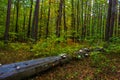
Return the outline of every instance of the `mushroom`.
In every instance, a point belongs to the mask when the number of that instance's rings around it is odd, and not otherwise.
[[[19,70],[20,68],[20,66],[17,66],[16,69]]]

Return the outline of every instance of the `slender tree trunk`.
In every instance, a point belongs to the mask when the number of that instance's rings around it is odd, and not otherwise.
[[[120,3],[119,5],[119,26],[120,24]]]
[[[84,38],[85,38],[87,33],[86,30],[87,32],[87,0],[85,3],[85,9],[86,7],[84,14],[84,20],[83,31],[82,30],[83,34],[82,33],[83,37]]]
[[[23,14],[23,27],[22,31],[25,32],[25,28],[26,18],[26,14],[27,10],[26,12],[25,2],[23,1],[24,4],[23,11],[24,9]],[[24,36],[25,36],[25,35],[24,34]]]
[[[36,0],[36,2],[34,14],[32,27],[32,40],[33,38],[36,42],[37,40],[38,28],[38,23],[39,11],[39,4],[40,0]]]
[[[24,12],[23,12],[23,16],[25,17],[23,18],[23,28],[22,28],[22,31],[23,31],[23,36],[22,35],[23,39],[22,40],[25,41],[25,27],[26,27],[26,11],[25,11],[25,6],[24,6]],[[24,2],[24,1],[23,1]],[[25,5],[25,4],[24,5]]]
[[[18,29],[19,25],[18,27],[19,17],[19,4],[20,0],[17,0],[16,8],[17,6],[16,11],[17,9],[16,17],[16,21],[15,32],[18,33]]]
[[[59,37],[60,37],[60,26],[61,22],[62,12],[63,0],[60,0],[59,8],[58,13],[56,24],[56,36]]]
[[[67,39],[66,35],[67,37],[67,32],[66,19],[66,13],[65,8],[66,10],[65,6],[66,8],[65,4],[65,0],[63,0],[64,7],[63,10],[63,14],[64,26],[64,30],[65,36],[64,34],[65,39]]]
[[[51,8],[50,10],[51,6],[51,0],[49,0],[49,6],[48,13],[48,17],[46,29],[46,39],[48,37],[49,31],[49,24],[50,16]]]
[[[26,19],[26,15],[24,13],[24,16],[23,27],[22,31],[25,31],[25,27]]]
[[[81,6],[82,4],[82,11],[81,16],[82,20],[81,18],[82,24],[81,28],[82,26],[82,32],[81,36],[83,37],[80,38],[84,39],[84,23],[83,25],[84,21],[84,14],[83,10],[84,6],[83,7],[84,3],[83,5],[83,0],[82,0],[81,4],[82,2]]]
[[[113,35],[114,24],[116,12],[117,11],[116,8],[117,4],[117,0],[109,0],[109,4],[108,13],[107,21],[106,30],[105,40],[108,41],[109,41],[109,40]]]
[[[115,22],[115,18],[117,11],[117,0],[112,0],[112,10],[111,15],[110,26],[110,30],[109,37],[111,38],[113,35],[113,31]]]
[[[71,22],[72,34],[72,39],[74,43],[75,40],[75,16],[74,12],[75,14],[74,4],[74,0],[71,0],[71,7],[72,5],[71,13],[72,11],[71,16]]]
[[[80,0],[77,0],[77,37],[80,37],[78,36],[79,32],[80,22]]]
[[[10,20],[11,7],[11,0],[8,0],[7,15],[6,18],[6,26],[4,34],[4,42],[7,43],[9,38],[9,32]]]
[[[42,23],[43,19],[43,14],[44,14],[43,10],[44,4],[43,5],[44,0],[41,0],[41,4],[40,13],[40,26],[39,33],[39,37],[43,36],[42,35],[42,25],[43,21]]]
[[[112,4],[112,0],[109,0],[109,2],[108,12],[107,19],[106,27],[105,36],[105,41],[108,41],[109,39],[109,34],[110,28],[110,24],[111,12]]]
[[[12,4],[14,5],[13,9],[12,20],[12,26],[15,26],[15,23],[14,25],[15,21],[15,10],[16,10],[15,6],[15,2]],[[12,27],[11,31],[15,31],[13,30],[16,28]]]
[[[27,36],[29,39],[30,35],[31,24],[32,14],[32,10],[33,0],[31,0],[31,5],[29,15],[29,20],[28,27]]]
[[[117,35],[120,36],[120,1],[119,4],[119,18],[118,22],[119,20],[118,24],[118,28]]]

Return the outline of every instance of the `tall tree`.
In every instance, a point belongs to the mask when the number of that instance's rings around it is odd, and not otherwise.
[[[113,33],[114,24],[115,16],[116,12],[117,0],[109,0],[109,4],[108,13],[106,26],[105,39],[105,41],[110,41],[108,40],[112,37]]]
[[[63,14],[64,26],[64,32],[65,34],[64,35],[66,39],[67,32],[66,19],[66,13],[65,8],[66,10],[65,6],[66,8],[65,1],[66,0],[63,0],[64,7],[63,8]]]
[[[117,30],[118,28],[117,35],[118,36],[120,36],[120,1],[118,1],[119,8],[118,19],[118,27]]]
[[[43,12],[44,8],[43,10],[44,6],[44,0],[41,0],[41,4],[40,8],[41,6],[40,11],[40,24],[39,33],[39,37],[43,36],[42,35],[42,28],[43,18],[44,10]]]
[[[36,42],[37,40],[38,28],[38,24],[39,12],[39,4],[40,0],[36,0],[35,10],[34,13],[32,26],[32,40],[33,38]]]
[[[56,24],[56,36],[59,37],[60,37],[60,28],[62,15],[62,12],[63,0],[60,0],[58,13]]]
[[[75,41],[75,11],[74,4],[74,0],[71,0],[71,7],[72,5],[71,12],[72,12],[71,15],[71,22],[72,34],[72,40]]]
[[[28,28],[27,35],[28,39],[30,36],[31,23],[32,16],[32,12],[33,0],[29,0],[31,1],[30,7],[29,18]]]
[[[82,9],[81,12],[82,12],[81,15],[81,19],[82,25],[81,23],[82,31],[82,36],[81,34],[82,37],[80,38],[84,39],[84,10],[83,12],[84,6],[84,2],[83,1],[85,0],[81,0]]]
[[[112,0],[112,10],[111,15],[110,26],[110,30],[109,37],[111,38],[113,35],[113,31],[115,22],[115,18],[117,11],[117,0]]]
[[[80,0],[77,0],[77,36],[79,33],[80,21]]]
[[[51,6],[51,0],[49,0],[49,6],[48,13],[48,17],[46,29],[46,39],[48,37],[49,31],[49,24],[50,16],[51,8],[50,10]]]
[[[18,33],[18,29],[19,25],[18,27],[19,17],[19,10],[20,0],[17,0],[16,7],[17,7],[16,10],[17,14],[16,12],[16,21],[15,32]]]
[[[4,42],[7,43],[9,38],[9,32],[10,20],[11,7],[11,0],[8,0],[7,15],[6,18],[6,26],[4,34]]]

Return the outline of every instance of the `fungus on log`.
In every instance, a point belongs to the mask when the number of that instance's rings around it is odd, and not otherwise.
[[[80,49],[80,50],[75,52],[74,55],[75,53],[75,58],[80,59],[86,57],[88,57],[90,53],[90,49],[86,48],[82,48],[84,49]]]

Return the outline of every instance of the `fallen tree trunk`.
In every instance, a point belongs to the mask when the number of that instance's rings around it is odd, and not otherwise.
[[[91,51],[95,51],[93,50],[91,50],[87,48],[82,48],[84,49],[81,49],[73,54],[75,56],[69,56],[65,54],[62,54],[59,56],[50,57],[44,58],[33,60],[26,61],[22,62],[15,63],[4,65],[0,65],[0,80],[19,80],[27,78],[33,75],[37,74],[46,70],[57,65],[62,64],[68,62],[72,59],[77,58],[77,59],[81,58],[88,57]],[[100,49],[98,48],[94,50],[97,51],[103,51],[103,50],[101,47]]]
[[[21,62],[4,65],[1,65],[0,68],[0,80],[20,80],[31,76],[46,70],[50,68],[51,67],[55,66],[59,64],[61,64],[68,61],[69,59],[68,57],[64,56],[53,56],[55,57],[50,57],[44,58],[33,60]]]

